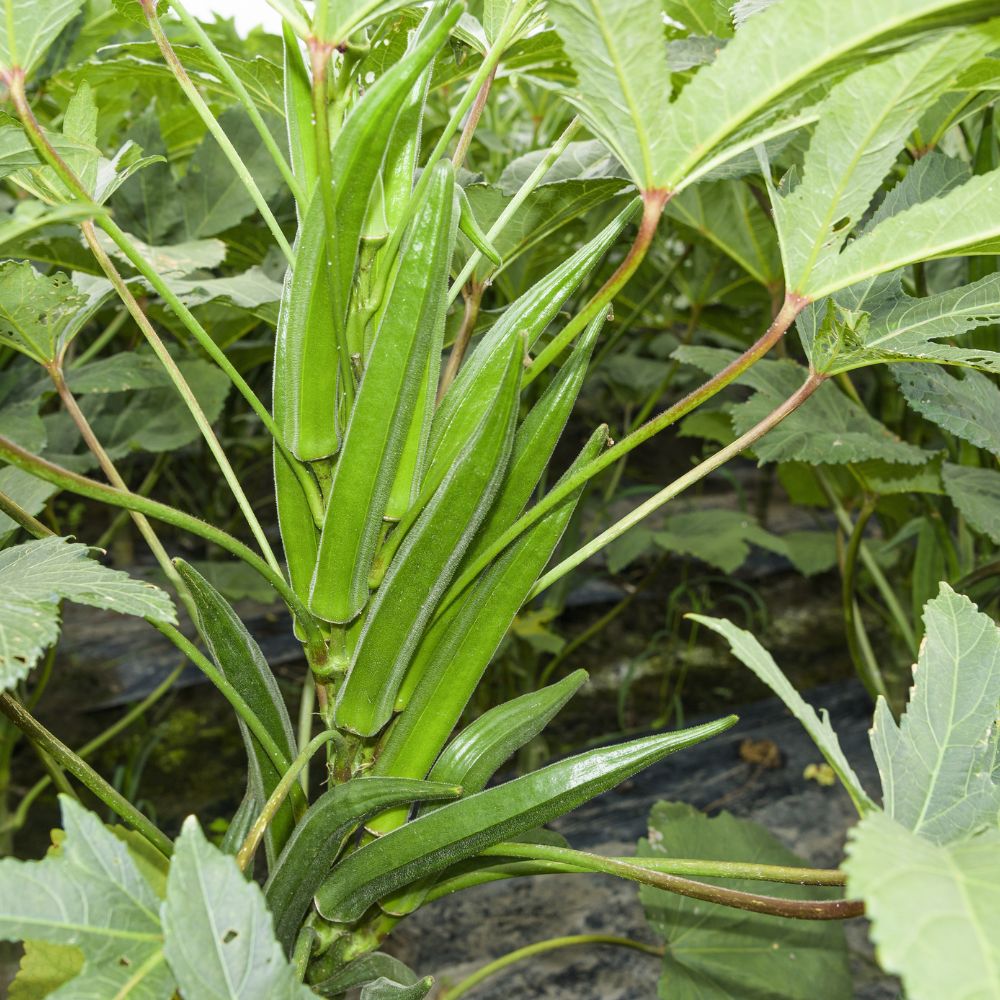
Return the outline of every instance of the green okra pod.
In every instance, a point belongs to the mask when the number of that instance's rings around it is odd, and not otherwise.
[[[733,715],[710,723],[578,754],[517,779],[471,795],[418,818],[355,851],[335,866],[316,892],[315,901],[320,914],[328,920],[347,923],[361,918],[369,907],[411,883],[556,818],[618,784],[671,753],[727,730],[738,720]]]
[[[483,414],[466,445],[399,549],[374,600],[338,700],[335,717],[338,726],[370,737],[389,721],[397,691],[422,632],[499,487],[511,448],[518,407],[522,356],[519,342],[508,356],[505,369],[492,394],[492,407]]]
[[[434,178],[413,218],[386,309],[349,418],[330,491],[310,595],[310,608],[320,617],[339,624],[352,620],[368,602],[368,578],[391,488],[409,433],[430,356],[440,353],[446,304],[447,277],[454,244],[453,208],[454,171],[449,161],[440,161],[434,168]]]

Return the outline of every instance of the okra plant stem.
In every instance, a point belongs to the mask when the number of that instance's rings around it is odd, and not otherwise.
[[[645,943],[629,938],[597,934],[583,934],[553,938],[534,943],[512,951],[485,965],[452,988],[440,995],[439,1000],[457,1000],[480,983],[513,964],[529,957],[562,948],[586,945],[607,945],[627,948],[659,957],[664,954],[664,946],[658,946]]]
[[[843,886],[847,877],[838,869],[817,869],[793,866],[766,865],[750,862],[737,862],[665,857],[614,857],[610,858],[566,848],[524,843],[505,843],[483,850],[483,856],[520,858],[564,865],[566,870],[589,871],[596,870],[594,866],[606,860],[640,866],[659,873],[700,878],[728,878],[789,884],[827,886]]]
[[[246,190],[290,266],[294,266],[294,253],[251,173],[189,76],[166,35],[156,11],[157,0],[139,0],[154,39],[172,73],[191,104],[219,146],[227,160]]]
[[[639,268],[651,244],[664,208],[670,196],[670,192],[660,189],[642,192],[643,213],[635,240],[622,261],[614,272],[581,310],[541,351],[527,370],[522,380],[522,388],[526,387],[552,363],[556,360],[559,356],[602,310],[606,309]]]
[[[864,904],[859,900],[800,900],[760,895],[702,883],[677,875],[643,866],[646,859],[620,860],[568,849],[538,845],[511,845],[516,849],[523,847],[528,851],[541,848],[538,854],[550,860],[565,859],[569,863],[592,872],[614,875],[689,897],[748,911],[807,920],[834,920],[864,915]],[[719,872],[728,865],[724,862],[704,862],[704,868],[715,871],[709,877],[720,877]],[[499,851],[498,847],[484,853]]]
[[[241,870],[245,871],[265,834],[267,828],[292,790],[292,786],[300,787],[297,783],[298,776],[308,765],[314,754],[326,743],[340,738],[340,734],[335,730],[327,730],[313,738],[303,749],[285,771],[247,835],[236,856],[237,862]],[[301,797],[300,802],[306,801]]]
[[[54,534],[46,525],[25,510],[8,495],[0,490],[0,511],[14,521],[22,528],[35,538],[42,538]]]
[[[811,373],[799,390],[747,432],[687,473],[681,476],[575,552],[539,579],[528,596],[529,601],[649,515],[685,490],[747,449],[806,401],[826,379],[820,373]]]
[[[441,614],[464,590],[507,546],[584,484],[632,450],[678,420],[726,387],[771,349],[783,337],[806,302],[796,296],[787,296],[784,305],[766,332],[739,357],[710,379],[609,449],[548,493],[526,512],[473,562],[449,590],[437,613]]]
[[[543,159],[524,182],[487,232],[487,240],[492,243],[499,236],[530,194],[534,190],[568,146],[570,142],[581,126],[580,118],[574,117]],[[475,250],[449,289],[449,304],[454,302],[475,271],[483,256],[479,250]]]
[[[63,406],[75,424],[88,448],[97,460],[106,477],[115,488],[128,491],[128,487],[111,458],[100,442],[68,386],[61,369],[56,363],[47,367]],[[160,540],[145,515],[131,510],[130,515],[137,529],[145,541],[160,567],[184,604],[193,621],[197,621],[197,610],[188,591]]]
[[[0,698],[0,711],[38,748],[53,759],[58,765],[71,774],[127,823],[135,829],[167,859],[172,855],[173,843],[141,812],[79,756],[48,730],[8,693],[1,693]]]
[[[452,160],[453,164],[456,170],[463,166],[475,132],[484,109],[499,65],[495,64],[479,88],[460,136]]]
[[[289,164],[248,91],[223,54],[204,30],[198,20],[193,17],[179,0],[171,0],[171,8],[185,26],[193,35],[201,48],[212,62],[221,77],[232,89],[257,132],[297,203],[303,204],[303,192]],[[150,4],[151,14],[156,17],[155,5]]]

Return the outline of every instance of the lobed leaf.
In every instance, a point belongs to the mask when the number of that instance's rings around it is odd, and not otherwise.
[[[993,468],[979,468],[946,463],[942,468],[942,477],[946,491],[959,511],[973,529],[987,536],[995,543],[1000,545],[1000,470]]]
[[[914,672],[915,682],[906,712],[897,725],[884,699],[877,702],[871,736],[872,747],[882,782],[886,816],[926,839],[941,845],[972,834],[985,826],[996,826],[1000,815],[1000,787],[992,772],[997,760],[1000,734],[996,708],[1000,702],[1000,630],[989,617],[977,611],[973,603],[942,582],[938,596],[926,604],[924,615],[925,637]]]
[[[87,546],[59,537],[46,537],[0,551],[0,690],[10,689],[27,675],[47,647],[57,640],[59,632],[59,602],[64,599],[99,608],[176,623],[176,613],[170,597],[160,588],[104,566],[89,557]]]

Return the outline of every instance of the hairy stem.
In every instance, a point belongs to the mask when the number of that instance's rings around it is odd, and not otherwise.
[[[464,126],[452,158],[452,163],[456,170],[463,166],[475,132],[484,109],[498,68],[498,64],[493,66],[480,87],[477,93]]]
[[[1,693],[0,698],[0,711],[37,747],[78,780],[122,819],[136,830],[155,848],[168,859],[172,853],[172,843],[157,827],[78,755],[71,750],[37,720],[18,702],[7,693]]]
[[[157,0],[139,0],[144,12],[153,37],[164,59],[187,98],[219,146],[222,152],[252,200],[290,266],[294,266],[294,254],[278,223],[249,170],[187,73],[165,33],[156,12]]]
[[[546,369],[572,342],[602,310],[606,309],[614,298],[628,282],[644,260],[654,237],[663,209],[669,198],[669,192],[658,189],[643,192],[643,213],[636,237],[625,257],[614,272],[583,308],[536,357],[522,379],[522,387],[526,387]]]
[[[485,286],[472,281],[464,291],[464,310],[462,323],[451,350],[437,390],[437,398],[438,404],[456,376],[460,367],[476,324]]]
[[[548,939],[512,951],[489,963],[475,972],[451,989],[440,995],[439,1000],[457,1000],[480,983],[513,964],[529,957],[561,948],[588,945],[608,945],[628,948],[655,956],[663,956],[664,947],[652,945],[629,938],[597,934],[582,934]]]
[[[760,895],[702,883],[674,874],[645,866],[646,859],[620,860],[565,848],[525,844],[501,845],[513,849],[515,855],[563,862],[592,872],[614,875],[689,897],[748,911],[806,920],[832,920],[860,916],[865,912],[863,902],[853,900],[798,900]],[[747,877],[742,873],[735,876],[734,862],[695,862],[687,863],[702,866],[703,877]],[[795,869],[777,869],[784,877],[779,881],[802,881],[794,875]],[[759,872],[771,866],[740,866],[745,871],[756,868]],[[491,854],[500,850],[499,845],[484,853]],[[808,877],[810,870],[804,869],[802,874]],[[829,885],[828,880],[819,884]]]
[[[0,491],[0,511],[9,517],[22,528],[35,538],[43,538],[55,534],[47,526],[26,511],[4,492]]]

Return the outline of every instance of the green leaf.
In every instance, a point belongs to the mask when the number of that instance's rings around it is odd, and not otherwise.
[[[804,700],[780,669],[771,655],[751,633],[735,626],[728,620],[690,614],[690,618],[726,638],[734,655],[780,698],[806,730],[839,778],[861,814],[873,809],[873,804],[843,752],[825,709],[819,713]]]
[[[1000,545],[1000,470],[989,468],[978,468],[946,463],[943,467],[942,472],[945,489],[960,512],[974,530],[986,535],[995,543]]]
[[[360,1000],[421,1000],[429,994],[434,982],[433,977],[426,977],[418,982],[407,986],[384,977],[380,978],[364,986],[361,992]]]
[[[0,471],[0,491],[6,494],[16,503],[29,514],[36,515],[43,510],[48,499],[57,492],[57,488],[21,469],[6,465]],[[4,513],[0,512],[0,544],[5,543],[13,531],[17,530],[17,524]]]
[[[814,1000],[820,982],[823,1000],[846,1000],[854,996],[843,927],[833,922],[808,922],[787,920],[698,901],[643,885],[639,892],[649,923],[666,944],[658,995],[668,1000],[728,1000],[732,997],[763,998],[770,1000]],[[760,825],[724,812],[712,819],[685,804],[661,802],[654,806],[650,816],[648,840],[640,840],[636,857],[720,859],[768,864],[800,866],[804,863]],[[766,894],[793,899],[829,898],[832,892],[812,886],[768,884]],[[724,880],[726,887],[757,893],[762,891],[760,882]]]
[[[274,936],[271,917],[259,886],[245,878],[233,857],[220,851],[208,842],[195,818],[190,816],[184,823],[171,864],[162,918],[166,937],[164,952],[182,993],[193,1000],[241,1000],[253,997],[266,997],[271,1000],[306,1000],[316,995],[299,981]]]
[[[835,258],[848,235],[867,208],[925,107],[929,106],[969,62],[997,44],[987,31],[969,30],[938,35],[928,43],[858,70],[830,91],[804,160],[801,181],[788,195],[771,196],[775,219],[780,236],[787,288],[796,291],[808,287],[810,274]]]
[[[165,388],[171,384],[168,376],[160,361],[153,354],[126,351],[72,368],[66,374],[67,381],[75,395],[98,393],[113,393],[145,389]]]
[[[939,595],[925,605],[925,639],[914,671],[915,685],[906,711],[898,725],[882,697],[876,706],[871,742],[883,787],[884,808],[888,816],[924,838],[942,844],[973,833],[986,825],[996,826],[1000,813],[1000,787],[992,774],[1000,747],[997,707],[1000,702],[1000,628],[967,599],[942,583]]]
[[[842,252],[823,266],[815,269],[811,278],[799,292],[814,300],[873,277],[916,262],[945,257],[996,253],[1000,246],[1000,169],[983,175],[974,176],[960,186],[941,196],[915,205],[885,220],[854,241]]]
[[[736,510],[713,509],[702,511],[691,511],[664,518],[663,528],[652,533],[652,541],[663,550],[692,556],[720,569],[725,573],[732,573],[744,563],[750,551],[750,544],[773,550],[780,549],[780,540],[762,528],[752,516]]]
[[[159,588],[103,566],[89,557],[89,547],[58,537],[47,537],[0,551],[0,690],[7,690],[26,677],[44,650],[59,637],[59,600],[66,599],[89,606],[176,623],[176,613],[170,597]]]
[[[897,38],[926,28],[925,18],[935,17],[940,24],[959,19],[973,4],[944,0],[881,0],[875,8],[868,0],[842,0],[835,4],[818,4],[813,0],[783,0],[747,19],[711,65],[701,69],[657,119],[664,153],[657,181],[670,189],[685,185],[708,170],[766,139],[803,124],[797,114],[804,98],[819,84],[842,72],[860,52],[882,39]],[[806,119],[816,119],[815,111]]]
[[[215,235],[234,226],[255,211],[254,203],[212,136],[206,135],[192,157],[182,181],[175,189],[174,196],[180,201],[183,227],[182,234],[186,240],[196,240]],[[283,189],[282,178],[269,152],[262,142],[256,128],[241,108],[234,108],[219,115],[219,122],[266,200],[274,199]]]
[[[662,7],[667,16],[688,28],[692,34],[704,36],[728,37],[733,34],[733,25],[727,0],[661,0]]]
[[[978,327],[1000,319],[1000,274],[991,274],[974,283],[921,298],[902,295],[895,299],[875,304],[872,313],[855,322],[838,316],[835,308],[828,308],[827,321],[810,344],[810,353],[818,369],[829,375],[873,364],[906,361],[934,362],[978,368],[1000,373],[1000,354],[992,351],[940,343],[940,339],[957,337]]]
[[[995,829],[951,844],[932,844],[881,813],[872,814],[851,832],[844,868],[848,876],[848,893],[863,897],[880,963],[886,971],[901,976],[908,1000],[940,1000],[944,997],[985,998],[1000,996],[1000,937],[995,933],[1000,921],[1000,831]]]
[[[60,349],[65,331],[75,316],[87,305],[87,298],[64,273],[42,274],[27,262],[18,263],[10,261],[0,266],[0,344],[7,344],[41,364],[54,360]]]
[[[197,607],[199,630],[215,663],[251,709],[288,761],[293,761],[298,751],[287,711],[275,678],[258,645],[229,604],[190,564],[178,559],[177,567]],[[258,802],[266,802],[283,775],[261,744],[240,720],[240,730],[248,755],[250,785]],[[290,801],[286,800],[269,826],[266,835],[266,842],[272,859],[282,848],[295,825]]]
[[[0,896],[5,901],[0,916],[0,939],[42,941],[79,948],[85,958],[82,972],[60,991],[64,997],[79,1000],[105,1000],[109,997],[126,995],[137,1000],[169,1000],[175,985],[162,955],[163,939],[159,915],[159,901],[139,872],[124,845],[91,813],[70,798],[60,795],[65,835],[60,850],[35,863],[8,859],[0,860]]]
[[[754,449],[761,462],[803,461],[813,464],[840,464],[875,459],[904,464],[919,464],[929,457],[923,450],[900,440],[831,382],[827,382],[797,410],[755,444]],[[792,361],[759,361],[736,381],[758,390],[750,399],[731,408],[734,431],[741,436],[792,395],[805,381],[806,371]],[[693,364],[712,374],[737,355],[733,352],[706,347],[681,347],[673,354],[683,362]]]
[[[24,953],[16,976],[9,989],[8,1000],[43,1000],[80,973],[84,965],[84,956],[81,950],[74,946],[61,945],[43,941],[24,941]]]
[[[661,166],[666,154],[668,137],[661,125],[663,110],[671,96],[671,79],[666,57],[662,17],[655,0],[550,0],[548,8],[579,78],[571,97],[590,129],[608,145],[643,191],[661,186]]]
[[[475,794],[420,817],[357,850],[342,861],[315,894],[320,915],[339,921],[355,921],[375,902],[418,879],[441,870],[486,848],[543,824],[567,812],[673,752],[726,730],[737,720],[732,716],[716,722],[579,754],[522,777]]]
[[[76,17],[83,5],[83,0],[4,0],[2,12],[0,12],[0,71],[6,72],[18,66],[28,75],[41,61],[46,51],[65,26]]]
[[[668,203],[665,214],[703,237],[732,259],[758,282],[769,288],[781,279],[781,262],[774,225],[754,197],[748,185],[737,181],[706,181],[686,189]]]
[[[399,960],[390,955],[379,952],[372,952],[355,959],[331,977],[315,984],[316,991],[323,996],[329,996],[385,978],[402,985],[413,985],[419,981],[415,973]]]
[[[956,378],[939,366],[930,364],[897,364],[892,367],[892,373],[909,405],[920,414],[940,427],[980,448],[986,449],[1000,457],[1000,390],[989,377],[967,368]]]

